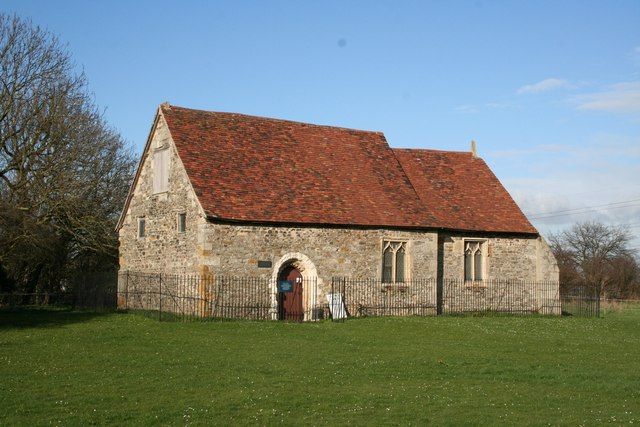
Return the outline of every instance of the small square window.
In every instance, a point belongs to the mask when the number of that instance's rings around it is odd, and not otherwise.
[[[178,232],[183,233],[186,231],[186,213],[180,213],[178,214],[177,223],[177,228]]]
[[[138,223],[137,234],[138,238],[144,238],[146,235],[146,224],[145,219],[144,217],[140,217],[139,219],[138,217]]]

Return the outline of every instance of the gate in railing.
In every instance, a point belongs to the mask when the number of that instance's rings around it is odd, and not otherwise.
[[[600,292],[598,287],[594,285],[574,285],[572,286],[562,286],[560,290],[562,307],[562,314],[566,315],[588,317],[600,317]]]

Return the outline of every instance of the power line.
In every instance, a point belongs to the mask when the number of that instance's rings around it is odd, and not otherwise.
[[[600,205],[588,206],[563,210],[542,212],[530,214],[530,219],[537,219],[541,217],[547,217],[548,215],[565,214],[563,213],[569,214],[582,213],[582,211],[588,212],[589,211],[600,208],[606,208],[613,209],[630,207],[634,207],[640,200],[640,199],[633,199],[629,200],[609,203]],[[625,206],[618,206],[623,205]]]
[[[599,212],[599,208],[583,208],[583,210],[554,214],[555,215],[534,216],[528,218],[530,219],[543,219],[564,216],[591,213]],[[622,206],[615,206],[609,207],[605,210],[610,210],[626,208],[640,207],[640,203],[633,203],[635,204],[630,204]]]
[[[540,197],[547,200],[553,200],[559,197],[565,197],[581,195],[605,193],[611,194],[612,193],[618,193],[629,190],[629,187],[635,187],[640,186],[640,184],[630,184],[630,185],[615,187],[611,187],[604,189],[591,189],[588,191],[577,192],[571,193],[555,194],[547,194]]]
[[[534,216],[540,215],[551,214],[566,212],[576,210],[596,208],[629,203],[635,202],[639,202],[640,198],[634,199],[608,203],[600,205],[588,206],[581,207],[561,210],[555,211],[551,211],[534,213],[530,214]]]

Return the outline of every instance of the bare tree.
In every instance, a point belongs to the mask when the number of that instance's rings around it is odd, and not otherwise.
[[[631,237],[629,231],[621,227],[609,226],[596,222],[585,222],[576,224],[569,229],[550,237],[551,246],[559,263],[561,280],[565,285],[584,284],[596,287],[601,294],[618,293],[623,287],[631,291],[638,279],[634,275],[637,270],[637,262],[628,247]],[[624,266],[624,272],[620,269]]]
[[[613,259],[609,266],[609,276],[611,285],[609,287],[608,293],[611,297],[625,299],[636,299],[640,297],[640,265],[637,258],[630,254],[624,254]]]
[[[75,66],[69,54],[52,34],[19,17],[0,14],[0,264],[12,279],[28,287],[44,287],[61,282],[74,269],[98,266],[115,262],[117,255],[117,242],[114,226],[133,174],[134,157],[118,133],[108,127],[88,91],[85,76],[74,72]]]

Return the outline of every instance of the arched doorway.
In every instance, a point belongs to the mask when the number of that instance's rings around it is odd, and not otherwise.
[[[312,312],[318,301],[318,286],[322,286],[322,281],[319,279],[315,265],[308,256],[299,252],[287,252],[274,263],[274,267],[272,271],[271,292],[272,298],[271,300],[272,308],[270,312],[273,320],[281,319],[286,320],[287,315],[283,313],[284,309],[284,304],[286,296],[282,296],[278,288],[278,280],[289,280],[289,274],[297,274],[292,270],[296,270],[299,276],[293,277],[292,290],[296,281],[301,285],[295,289],[299,292],[298,296],[291,295],[291,303],[302,304],[294,306],[296,309],[289,318],[291,320],[300,320],[304,321],[312,319]],[[296,317],[293,313],[299,313]]]
[[[291,264],[287,264],[282,269],[278,275],[278,293],[277,297],[278,311],[278,319],[292,321],[304,321],[303,294],[303,277],[298,268]]]

